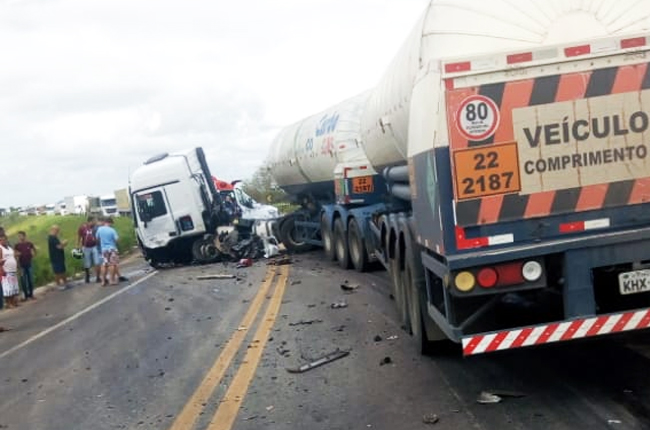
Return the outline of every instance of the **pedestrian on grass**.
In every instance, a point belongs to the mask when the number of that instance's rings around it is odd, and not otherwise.
[[[94,268],[97,283],[101,282],[100,274],[101,266],[100,253],[96,236],[96,221],[94,215],[87,218],[87,222],[81,225],[78,230],[78,234],[77,247],[83,249],[83,258],[85,274],[85,282],[90,283],[90,273],[92,268]]]
[[[100,244],[103,260],[101,271],[102,286],[106,286],[107,284],[114,285],[118,284],[118,276],[119,270],[118,268],[119,260],[117,244],[119,237],[116,231],[113,227],[113,219],[109,217],[104,220],[103,225],[97,229],[96,234]]]
[[[18,254],[18,259],[20,279],[23,288],[24,300],[29,300],[27,299],[36,300],[33,294],[34,290],[34,283],[32,261],[36,254],[36,249],[33,243],[27,240],[26,232],[22,231],[18,231],[18,238],[19,242],[15,245],[15,250]]]
[[[14,250],[9,245],[5,234],[0,235],[0,236],[0,263],[2,267],[2,276],[1,281],[3,293],[8,308],[13,307],[18,307],[19,287],[17,272],[17,262],[15,258]]]
[[[50,230],[50,233],[48,237],[48,244],[49,256],[56,283],[59,287],[60,290],[65,290],[71,288],[67,281],[64,250],[67,244],[67,240],[61,241],[58,236],[61,228],[57,225],[53,225]]]

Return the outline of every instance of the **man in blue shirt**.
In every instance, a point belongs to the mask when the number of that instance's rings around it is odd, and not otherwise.
[[[103,225],[97,229],[96,234],[103,259],[103,263],[101,269],[102,286],[106,286],[109,281],[111,285],[115,285],[119,282],[117,277],[119,258],[118,253],[117,242],[119,238],[117,233],[113,226],[113,219],[109,217],[104,220]],[[107,280],[107,274],[110,280]]]

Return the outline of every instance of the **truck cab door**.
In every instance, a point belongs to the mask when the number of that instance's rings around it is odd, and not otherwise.
[[[138,221],[137,229],[144,246],[148,248],[157,248],[167,245],[167,243],[178,235],[177,227],[170,210],[165,190],[161,189],[149,190],[134,194],[135,205]]]

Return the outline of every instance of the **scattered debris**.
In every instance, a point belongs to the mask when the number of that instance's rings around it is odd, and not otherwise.
[[[310,304],[306,307],[311,308],[317,307],[316,306],[316,304]]]
[[[291,264],[292,262],[290,258],[291,257],[286,256],[278,258],[274,259],[273,259],[268,262],[267,265],[276,265],[276,266],[280,265],[284,265]]]
[[[377,335],[373,338],[374,342],[380,342],[384,339],[379,335]]]
[[[339,325],[341,326],[337,326],[333,328],[333,330],[339,332],[343,332],[345,330],[346,326],[344,325]]]
[[[293,323],[289,323],[289,326],[310,325],[311,325],[315,323],[322,323],[323,321],[319,319],[314,319],[312,320],[301,320]]]
[[[12,329],[5,327],[1,327],[0,325],[0,332],[4,332],[9,331]]]
[[[170,298],[169,297],[168,302],[172,302],[176,299],[173,298]]]
[[[428,424],[430,425],[438,423],[439,419],[439,417],[435,414],[425,414],[423,417],[423,422],[424,424]]]
[[[279,355],[286,357],[290,352],[290,350],[284,348],[284,346],[280,346],[276,348],[276,352],[277,351]]]
[[[290,285],[297,285],[302,283],[302,281],[300,280],[293,280]]]
[[[229,274],[214,274],[212,275],[205,275],[197,276],[196,279],[199,280],[204,280],[223,279],[231,279],[235,278],[235,275]]]
[[[345,283],[340,285],[340,288],[345,291],[347,292],[351,292],[359,288],[359,284],[348,284],[348,281],[345,281]]]
[[[397,335],[392,335],[388,337],[387,336],[387,340],[395,340],[399,338]]]
[[[247,327],[245,326],[239,326],[237,329],[237,331],[242,331],[247,330]]]
[[[170,311],[171,309],[171,307],[165,307],[164,310],[166,311]]]
[[[247,417],[242,420],[247,421],[253,420],[259,417],[257,416],[259,415],[252,415],[254,416]]]
[[[618,424],[622,424],[622,421],[617,419],[608,419],[607,422],[609,425]]]
[[[297,368],[287,368],[286,370],[291,373],[302,373],[331,362],[347,356],[350,354],[350,351],[346,351],[337,349],[336,351],[329,353],[318,359],[309,363],[303,365]]]
[[[272,405],[268,406],[265,408],[267,411],[272,411],[274,408],[274,406]]]
[[[242,268],[251,267],[253,263],[252,259],[250,258],[243,258],[242,260],[241,258],[236,266],[236,268]]]
[[[380,366],[386,365],[387,364],[391,364],[393,362],[391,358],[392,357],[386,356],[380,362]]]
[[[488,390],[487,392],[503,398],[504,397],[517,398],[521,398],[526,396],[526,394],[521,392],[502,390]]]
[[[477,399],[477,403],[482,404],[494,404],[498,403],[502,401],[501,397],[492,393],[486,391],[482,391],[484,392],[481,392]]]
[[[333,309],[345,308],[348,306],[346,302],[344,301],[341,301],[333,303],[331,305],[332,310]]]

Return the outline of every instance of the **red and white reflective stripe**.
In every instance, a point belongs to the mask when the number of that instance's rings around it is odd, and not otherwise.
[[[470,336],[462,339],[463,352],[465,356],[543,344],[553,343],[620,332],[643,329],[650,327],[650,309],[641,310],[600,316],[528,327],[507,331]]]
[[[506,244],[514,242],[514,234],[505,234],[483,237],[469,239],[465,237],[465,231],[462,227],[456,226],[456,235],[457,249],[461,250],[485,247],[490,246]]]
[[[561,233],[568,233],[585,231],[597,229],[607,228],[611,226],[610,218],[603,218],[594,220],[580,221],[560,224],[559,229]]]
[[[482,57],[470,60],[457,61],[443,64],[445,73],[458,73],[482,70],[498,67],[501,65],[518,65],[526,63],[565,58],[572,58],[587,55],[598,54],[620,50],[633,49],[650,45],[650,37],[644,36],[639,37],[625,38],[613,38],[598,40],[585,44],[569,46],[548,47],[535,50],[510,53],[505,54],[501,57],[497,56]]]

